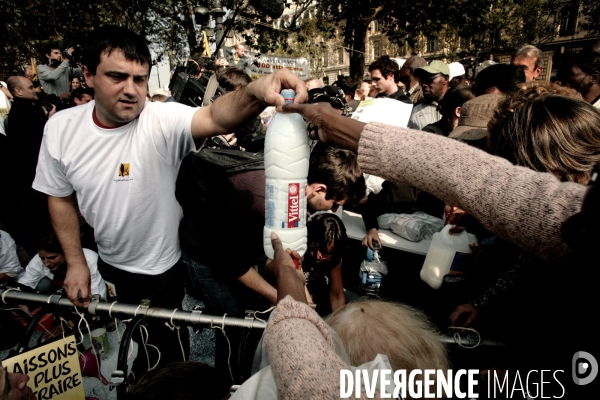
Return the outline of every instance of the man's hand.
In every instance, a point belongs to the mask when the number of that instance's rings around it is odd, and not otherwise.
[[[383,248],[378,232],[376,228],[373,228],[368,231],[366,236],[363,238],[362,245],[364,247],[368,247],[375,251],[373,243],[374,241],[378,243],[380,249]]]
[[[63,285],[69,299],[74,305],[79,306],[88,307],[91,299],[91,287],[90,270],[86,263],[82,265],[68,265],[67,273]]]
[[[256,97],[258,101],[262,103],[266,106],[283,106],[284,100],[280,93],[283,88],[292,89],[296,92],[295,103],[302,103],[308,100],[308,96],[305,84],[302,80],[287,69],[282,69],[273,74],[267,76],[257,80],[248,85],[247,89]]]
[[[63,52],[63,57],[67,58],[65,59],[70,59],[70,55],[71,57],[74,50],[74,48],[73,47],[69,47],[66,52],[67,54],[66,56]]]
[[[215,62],[215,64],[216,66],[227,67],[229,66],[229,63],[225,60],[227,59],[222,58],[218,58]]]
[[[456,326],[469,327],[477,317],[479,314],[477,310],[470,304],[464,304],[458,306],[455,310],[450,316],[451,326],[455,327]],[[467,318],[465,322],[461,325],[457,325],[459,320],[463,314],[467,314]]]
[[[49,112],[45,107],[42,107],[42,109],[47,117],[48,119],[53,116],[56,112],[56,106],[53,104],[51,104],[52,108]]]

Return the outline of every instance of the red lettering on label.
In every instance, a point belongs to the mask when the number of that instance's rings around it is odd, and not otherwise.
[[[299,183],[290,183],[288,186],[288,220],[287,227],[290,228],[298,227],[299,223],[299,212],[300,200],[299,196],[300,192],[300,187]]]

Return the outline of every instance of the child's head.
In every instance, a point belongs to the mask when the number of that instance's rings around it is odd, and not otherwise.
[[[309,257],[318,263],[323,262],[331,263],[334,268],[340,262],[343,249],[347,241],[346,230],[340,218],[336,214],[326,212],[313,215],[307,222],[308,242],[308,250],[305,257]]]

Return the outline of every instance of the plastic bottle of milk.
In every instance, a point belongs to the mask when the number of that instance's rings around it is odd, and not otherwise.
[[[450,224],[445,226],[443,230],[434,234],[420,274],[421,279],[435,289],[439,289],[442,284],[444,276],[449,273],[454,274],[463,274],[469,266],[472,258],[472,252],[468,245],[477,243],[477,239],[474,235],[464,231],[460,233],[455,233],[451,235],[448,233],[452,226]]]
[[[271,120],[268,126],[265,141],[264,158],[266,181],[265,206],[265,225],[263,233],[263,241],[265,253],[269,258],[273,258],[274,253],[270,238],[271,232],[275,231],[281,240],[284,249],[289,248],[296,251],[302,256],[307,248],[306,209],[306,187],[310,155],[309,138],[304,120],[301,115],[293,113],[288,114],[276,113]],[[286,103],[293,103],[296,93],[292,90],[285,89],[281,91]]]

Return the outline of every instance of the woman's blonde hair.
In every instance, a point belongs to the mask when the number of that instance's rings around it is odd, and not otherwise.
[[[378,300],[370,299],[351,302],[332,313],[324,320],[339,334],[352,365],[357,366],[373,360],[378,353],[388,356],[391,365],[394,370],[406,370],[408,375],[413,369],[440,369],[444,371],[449,370],[449,364],[446,347],[440,340],[440,334],[424,313],[406,305]]]
[[[549,82],[531,82],[521,85],[517,92],[509,96],[501,102],[488,126],[492,151],[497,155],[507,159],[517,165],[527,167],[540,172],[550,172],[562,181],[570,181],[585,184],[589,181],[593,167],[600,159],[600,113],[590,104],[582,100],[580,95],[571,89],[565,88]]]

